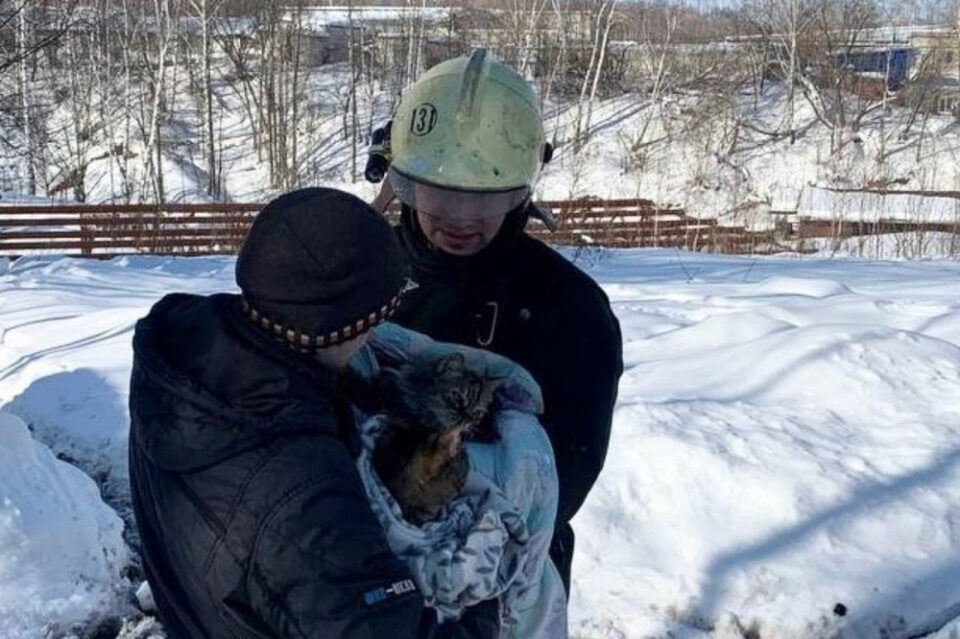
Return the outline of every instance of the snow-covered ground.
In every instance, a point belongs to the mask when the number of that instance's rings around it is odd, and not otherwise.
[[[578,536],[571,607],[572,635],[582,638],[902,639],[925,636],[954,639],[960,635],[960,412],[960,263],[863,262],[790,257],[750,259],[655,250],[584,252],[577,261],[605,287],[623,327],[625,365],[610,452],[601,480],[574,523]],[[231,258],[141,258],[104,262],[32,257],[13,264],[0,275],[0,408],[28,422],[38,443],[0,421],[0,443],[12,438],[32,461],[18,466],[6,447],[0,455],[0,635],[14,639],[41,638],[57,607],[75,595],[89,603],[63,608],[63,624],[87,614],[130,616],[130,609],[110,599],[137,586],[121,575],[123,551],[117,548],[116,523],[91,496],[89,482],[49,455],[46,447],[95,478],[109,503],[126,516],[126,401],[133,324],[163,293],[176,290],[199,292],[234,290]],[[67,545],[61,532],[34,539],[27,555],[10,538],[26,527],[9,523],[8,512],[23,511],[25,520],[58,526],[68,512],[53,495],[75,495],[81,519],[66,560],[37,548]],[[28,556],[35,584],[10,588],[6,569]],[[86,566],[83,581],[63,591],[76,566]],[[2,613],[15,605],[22,613],[12,622]]]

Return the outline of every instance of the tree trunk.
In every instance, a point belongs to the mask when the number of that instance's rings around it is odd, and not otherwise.
[[[584,139],[589,137],[593,109],[596,97],[597,88],[604,64],[609,36],[613,21],[613,17],[618,0],[613,0],[608,10],[597,62],[596,68],[594,72],[593,79],[587,111],[586,121],[583,132]]]
[[[28,52],[30,46],[28,42],[29,34],[27,24],[27,3],[18,9],[18,49],[19,61],[23,143],[25,152],[24,156],[26,164],[27,188],[28,195],[36,195],[36,181],[33,142],[31,127],[31,111],[30,94],[31,88],[28,76]]]
[[[210,14],[208,0],[200,0],[199,6],[202,24],[202,53],[204,69],[203,86],[205,109],[205,132],[207,145],[207,193],[218,200],[221,196],[220,181],[217,169],[216,147],[214,138],[213,107],[214,96],[212,82],[212,59],[210,37]]]
[[[557,28],[560,35],[560,46],[548,79],[545,90],[542,92],[541,105],[542,110],[548,106],[552,91],[559,68],[564,64],[566,57],[566,32],[562,12],[560,6],[560,0],[551,0],[557,22]]]
[[[351,152],[351,182],[357,182],[357,106],[356,102],[357,92],[356,54],[355,49],[353,14],[353,1],[349,0],[348,5],[348,28],[349,32],[348,49],[350,79],[349,92],[350,126]]]
[[[582,143],[581,137],[583,108],[586,96],[598,51],[598,48],[601,37],[601,26],[604,9],[608,6],[605,0],[600,5],[596,18],[596,23],[593,36],[593,43],[591,49],[591,56],[582,83],[577,106],[577,112],[575,125],[574,144],[575,149],[579,150]]]
[[[300,117],[300,73],[302,50],[302,8],[298,4],[297,11],[296,33],[294,35],[293,65],[291,93],[291,102],[292,116],[291,120],[290,151],[289,155],[290,159],[288,185],[293,188],[299,180],[300,169],[299,164],[299,138],[298,133]]]

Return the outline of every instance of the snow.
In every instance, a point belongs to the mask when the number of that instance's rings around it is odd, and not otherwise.
[[[135,323],[165,291],[175,290],[207,292],[231,284],[234,264],[220,260],[161,260],[150,258],[125,257],[106,262],[60,259],[52,257],[16,261],[0,278],[0,403],[27,420],[42,441],[99,479],[107,498],[118,501],[122,511],[127,505],[126,437],[128,428],[127,397],[131,359],[130,341]]]
[[[610,453],[602,479],[574,524],[579,536],[571,614],[582,636],[624,637],[673,636],[742,637],[751,627],[764,638],[826,637],[842,630],[844,637],[911,637],[944,610],[960,602],[960,565],[955,552],[960,539],[960,449],[956,448],[960,410],[960,265],[706,258],[660,252],[615,253],[591,271],[607,287],[624,327],[625,364]],[[849,610],[842,618],[832,612],[839,602]]]
[[[566,105],[547,110],[547,138],[560,141],[553,160],[544,170],[536,194],[545,200],[584,197],[650,199],[662,205],[682,208],[690,215],[758,229],[769,228],[771,212],[814,210],[815,216],[842,219],[870,220],[887,213],[899,217],[953,221],[956,199],[897,196],[856,199],[856,195],[833,195],[828,189],[882,188],[916,191],[957,191],[960,187],[956,148],[960,134],[954,117],[934,115],[912,121],[909,110],[892,102],[886,109],[876,108],[865,116],[859,129],[834,131],[817,118],[811,104],[800,99],[792,118],[797,137],[773,134],[786,129],[787,99],[783,86],[773,81],[759,94],[746,88],[733,100],[724,100],[706,90],[672,94],[655,103],[641,92],[596,101],[588,140],[577,153],[571,142],[575,128],[577,107]]]
[[[453,7],[363,7],[330,6],[326,7],[311,7],[305,10],[300,20],[307,29],[321,29],[327,26],[336,25],[343,26],[352,23],[400,23],[404,21],[418,21],[435,22],[448,19],[453,10]],[[292,20],[292,16],[288,13],[285,18]]]
[[[128,551],[122,537],[123,524],[117,514],[103,503],[93,480],[74,467],[57,459],[47,447],[33,440],[26,424],[18,417],[9,413],[0,413],[0,522],[0,636],[9,639],[35,639],[37,630],[55,624],[64,628],[83,621],[105,609],[117,606],[121,595],[121,570],[127,562]]]
[[[902,639],[924,635],[947,639],[960,637],[960,310],[960,264],[951,261],[875,262],[794,257],[740,258],[657,250],[607,251],[591,249],[577,253],[577,261],[607,292],[623,328],[625,365],[609,454],[601,479],[573,523],[578,535],[570,613],[573,636],[588,639],[624,638]],[[204,293],[234,290],[232,258],[120,258],[104,262],[46,257],[17,260],[0,278],[0,408],[21,416],[34,427],[35,444],[20,429],[16,449],[30,445],[58,468],[46,446],[96,477],[108,502],[124,512],[127,390],[132,326],[163,293],[176,290]],[[53,588],[61,576],[38,559],[40,580],[33,590],[0,584],[0,598],[17,597],[46,612],[27,618],[39,637],[64,596]],[[62,551],[94,558],[102,547],[116,548],[116,531],[97,537],[87,525],[56,528],[71,531]],[[0,494],[5,494],[9,467],[22,456],[0,441]],[[104,594],[122,554],[90,570]],[[15,557],[0,525],[0,572]],[[116,578],[112,585],[132,593],[141,585]],[[97,603],[116,613],[106,593]]]
[[[869,222],[880,220],[899,220],[931,223],[960,225],[960,199],[952,197],[934,196],[927,196],[916,194],[884,194],[864,192],[837,192],[821,188],[805,188],[798,204],[793,208],[786,206],[780,210],[785,212],[793,211],[804,217],[824,219],[842,219]]]
[[[859,258],[881,260],[955,259],[960,252],[960,234],[940,232],[917,231],[904,233],[893,233],[854,237],[840,240],[820,239],[809,241],[813,248],[818,248],[821,255],[842,258]]]

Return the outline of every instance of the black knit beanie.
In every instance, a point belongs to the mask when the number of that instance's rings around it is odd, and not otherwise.
[[[244,310],[250,320],[297,349],[306,352],[337,345],[367,331],[390,316],[396,308],[406,269],[400,247],[393,231],[383,217],[357,197],[334,189],[306,188],[286,194],[270,202],[257,216],[240,250],[236,266],[236,281],[242,291]]]

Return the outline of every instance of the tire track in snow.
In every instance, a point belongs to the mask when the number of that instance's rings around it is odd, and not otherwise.
[[[120,326],[109,329],[84,338],[53,347],[32,352],[20,357],[12,364],[0,370],[0,382],[4,381],[30,364],[49,355],[59,354],[105,341],[132,331],[137,321],[131,321]]]

